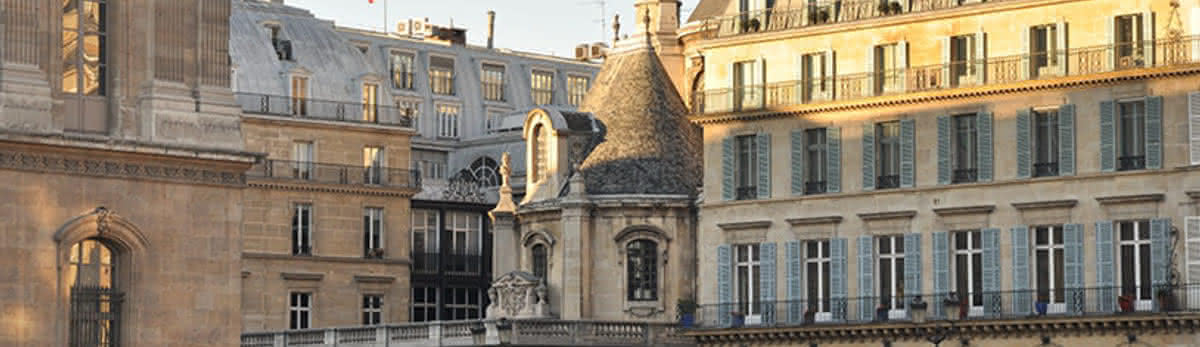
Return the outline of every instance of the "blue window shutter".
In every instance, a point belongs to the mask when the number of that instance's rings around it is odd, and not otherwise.
[[[785,245],[785,250],[787,261],[787,271],[786,275],[787,287],[788,313],[788,323],[797,323],[802,322],[803,313],[802,308],[803,298],[802,275],[802,269],[801,242],[797,240],[787,241]]]
[[[988,112],[977,113],[977,158],[978,182],[988,182],[993,180],[993,131],[992,113]]]
[[[733,141],[733,137],[727,137],[722,142],[722,168],[723,172],[722,179],[722,200],[728,201],[730,200],[734,200],[734,180],[735,172]]]
[[[1083,265],[1083,253],[1084,251],[1082,243],[1083,235],[1083,229],[1081,224],[1068,224],[1064,226],[1063,237],[1064,249],[1063,284],[1066,291],[1068,306],[1067,311],[1077,314],[1082,314],[1084,310],[1083,303],[1084,288],[1083,277],[1084,266]]]
[[[982,288],[985,293],[984,298],[984,306],[985,314],[992,316],[998,315],[1002,313],[1001,306],[1002,301],[999,292],[1001,289],[1001,272],[999,242],[1000,244],[1000,229],[991,228],[981,230],[982,244]]]
[[[1163,131],[1162,126],[1163,98],[1160,96],[1151,96],[1146,98],[1145,103],[1146,116],[1144,129],[1145,133],[1145,161],[1147,169],[1161,169],[1163,164],[1163,146],[1162,141]]]
[[[1023,314],[1029,314],[1033,306],[1032,297],[1029,295],[1030,291],[1030,276],[1029,261],[1030,255],[1029,248],[1030,244],[1029,239],[1029,227],[1021,225],[1011,228],[1012,256],[1012,289],[1015,293],[1013,299],[1013,307],[1014,313]]]
[[[900,185],[905,188],[910,188],[915,186],[915,119],[905,119],[900,121],[901,131]]]
[[[846,309],[845,302],[848,295],[847,286],[847,241],[844,237],[831,239],[830,249],[830,283],[831,311],[834,320],[842,320],[846,318]]]
[[[865,321],[870,321],[873,317],[875,300],[868,300],[868,298],[874,297],[873,266],[874,260],[873,237],[869,235],[864,235],[857,238],[858,255],[857,260],[858,264],[857,268],[858,274],[858,295],[860,299],[857,303],[860,309],[860,320]]]
[[[932,263],[934,279],[933,287],[934,297],[930,298],[934,306],[933,315],[939,317],[944,316],[943,300],[950,291],[949,240],[949,232],[934,232],[932,236]]]
[[[1110,298],[1116,298],[1118,295],[1114,288],[1116,271],[1114,264],[1114,259],[1115,247],[1113,242],[1114,236],[1113,221],[1100,221],[1096,223],[1096,257],[1095,261],[1096,265],[1096,280],[1095,287],[1100,288],[1100,293],[1101,297]],[[1113,300],[1098,300],[1099,306],[1098,310],[1101,312],[1114,312],[1116,308]]]
[[[1026,109],[1022,109],[1017,111],[1016,124],[1017,135],[1016,140],[1017,170],[1017,178],[1028,178],[1032,177],[1032,145],[1031,126],[1032,124],[1030,110]]]
[[[938,185],[947,185],[951,183],[951,171],[950,124],[950,120],[949,116],[938,116],[937,123],[938,143],[937,148],[938,156],[937,160],[938,170]]]
[[[1116,152],[1115,143],[1116,139],[1115,122],[1115,106],[1113,101],[1104,101],[1100,103],[1100,161],[1101,171],[1106,172],[1111,172],[1115,171],[1116,165]]]
[[[921,278],[921,263],[922,259],[921,252],[921,233],[909,233],[904,235],[904,261],[904,272],[905,276],[904,281],[904,286],[906,294],[911,295],[918,295],[923,292]],[[906,298],[904,301],[907,309],[910,299]],[[924,299],[924,301],[933,300],[931,296],[928,300]]]
[[[730,245],[725,244],[717,247],[717,293],[718,306],[717,313],[717,318],[722,326],[726,326],[730,324],[730,314],[731,310],[734,306],[732,286],[732,253]]]
[[[758,199],[769,199],[771,190],[770,185],[770,160],[771,154],[770,147],[770,135],[766,133],[759,133],[756,137],[757,173],[757,184],[756,186]]]
[[[760,268],[759,291],[763,323],[768,325],[773,324],[775,320],[774,313],[774,303],[776,299],[776,246],[774,243],[760,243]]]
[[[1150,220],[1151,254],[1151,279],[1156,291],[1162,286],[1168,284],[1170,271],[1170,257],[1172,252],[1169,235],[1170,229],[1170,219],[1161,218]]]
[[[804,180],[805,176],[804,157],[806,150],[803,140],[803,129],[795,129],[790,133],[791,149],[791,191],[793,195],[802,195],[804,192]]]
[[[1058,118],[1058,127],[1059,153],[1058,163],[1060,176],[1073,176],[1075,172],[1075,105],[1071,104],[1066,104],[1059,107]]]
[[[862,183],[864,191],[875,190],[876,174],[875,165],[876,161],[875,156],[875,128],[874,124],[864,124],[862,130]]]
[[[827,192],[832,193],[837,193],[841,191],[841,151],[840,128],[834,127],[828,127],[826,130],[826,143],[827,147],[826,160],[826,178]]]

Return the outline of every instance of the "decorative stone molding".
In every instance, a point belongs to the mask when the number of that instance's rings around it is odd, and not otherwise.
[[[773,223],[769,220],[763,220],[761,221],[733,222],[729,223],[718,223],[717,226],[721,229],[725,231],[732,231],[754,229],[765,229],[769,227]]]
[[[375,259],[359,257],[348,257],[326,256],[313,255],[311,256],[296,256],[288,254],[265,253],[251,252],[245,252],[241,255],[243,259],[271,260],[288,261],[308,262],[339,263],[364,264],[401,265],[410,265],[411,261],[406,258],[399,259],[393,258]]]
[[[669,235],[656,226],[650,225],[633,225],[625,228],[613,238],[615,243],[622,244],[635,238],[645,238],[654,240],[660,242],[669,242],[672,240]]]
[[[795,226],[820,225],[825,224],[839,224],[844,218],[840,216],[823,216],[819,217],[790,218],[786,219],[786,220],[790,225]]]
[[[314,273],[303,273],[283,272],[280,277],[285,280],[300,281],[319,281],[323,280],[324,274]]]
[[[45,153],[28,153],[13,151],[0,150],[0,168],[52,173],[137,179],[150,179],[189,183],[237,186],[244,186],[247,182],[243,172],[224,170],[220,171],[189,166],[158,164],[154,162],[131,162],[106,159],[87,158]]]
[[[953,207],[945,208],[937,208],[932,210],[938,215],[943,216],[959,215],[970,214],[988,214],[994,211],[996,205],[980,205],[976,206]]]
[[[863,213],[858,214],[858,217],[864,221],[871,221],[893,219],[911,219],[917,214],[917,210],[908,210],[904,211],[893,211],[885,212]]]
[[[391,276],[369,275],[354,275],[353,277],[355,282],[365,283],[386,284],[391,283],[395,281],[395,277]]]
[[[1119,196],[1097,197],[1094,199],[1102,205],[1125,204],[1153,202],[1161,202],[1164,198],[1164,194],[1160,193],[1148,193],[1150,194],[1145,194],[1123,195]]]
[[[1191,190],[1185,192],[1189,198],[1190,198],[1194,200],[1200,200],[1200,190]]]
[[[374,186],[359,186],[337,185],[324,184],[311,182],[289,182],[268,178],[250,178],[247,187],[281,190],[308,192],[335,193],[383,197],[410,198],[415,195],[418,189],[414,188],[386,188]]]
[[[496,319],[503,318],[512,319],[549,318],[548,290],[544,282],[532,274],[524,271],[514,271],[500,277],[494,281],[488,291],[490,302],[486,314],[488,319]]]
[[[1044,201],[1022,202],[1015,202],[1011,204],[1016,210],[1039,210],[1044,209],[1067,208],[1072,208],[1077,205],[1078,201],[1074,199],[1068,199],[1064,200],[1052,200]]]

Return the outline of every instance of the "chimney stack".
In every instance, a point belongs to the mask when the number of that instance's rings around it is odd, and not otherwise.
[[[490,10],[487,12],[488,18],[487,46],[488,49],[493,49],[494,45],[494,33],[495,15],[495,11]]]

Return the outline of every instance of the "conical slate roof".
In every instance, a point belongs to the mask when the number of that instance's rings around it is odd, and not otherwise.
[[[588,194],[696,194],[702,175],[700,151],[701,142],[700,129],[686,120],[687,110],[665,69],[652,49],[646,47],[632,51],[609,56],[584,100],[580,110],[591,113],[607,128],[604,138],[585,159],[581,166]]]

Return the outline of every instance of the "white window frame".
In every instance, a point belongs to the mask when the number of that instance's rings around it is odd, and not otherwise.
[[[384,214],[384,209],[381,207],[365,207],[363,212],[364,214],[364,222],[363,229],[367,239],[364,252],[369,255],[376,249],[382,251],[386,250],[385,229],[383,222]],[[378,257],[382,257],[381,253]]]
[[[382,184],[385,176],[386,165],[385,154],[386,156],[385,148],[381,146],[363,146],[364,183],[369,184]]]
[[[447,220],[446,227],[451,238],[449,241],[452,254],[482,255],[480,246],[482,239],[482,215],[478,213],[463,211],[447,211]],[[464,248],[458,245],[460,233],[463,237],[463,241],[467,243]]]
[[[959,230],[952,233],[955,239],[951,245],[952,249],[952,260],[951,264],[955,267],[952,271],[954,278],[952,285],[954,292],[958,290],[957,284],[960,276],[965,275],[958,272],[958,255],[966,255],[966,273],[967,293],[958,293],[960,301],[965,299],[969,305],[968,316],[975,317],[982,316],[984,312],[983,299],[976,302],[975,295],[977,291],[982,292],[984,288],[973,288],[975,278],[983,276],[982,272],[978,273],[973,272],[976,255],[980,256],[978,261],[982,261],[982,230]],[[966,249],[957,249],[957,238],[965,235],[967,236]],[[979,238],[980,248],[972,248],[976,238]]]
[[[365,123],[375,123],[379,122],[380,114],[379,104],[380,94],[380,88],[378,83],[372,82],[362,82],[360,94],[362,101],[362,116],[360,120]]]
[[[384,296],[380,294],[364,294],[362,297],[362,318],[364,318],[361,324],[369,326],[374,325],[379,325],[383,323],[383,312]]]
[[[391,49],[388,56],[389,80],[393,89],[403,91],[413,92],[416,88],[416,74],[417,56],[416,52],[405,50],[395,49]],[[395,78],[396,71],[396,57],[403,55],[410,57],[406,79],[407,85],[397,85]]]
[[[316,154],[314,141],[294,141],[292,154],[293,164],[293,178],[300,179],[313,179],[315,171],[315,156]]]
[[[458,94],[457,85],[457,72],[458,62],[455,56],[451,55],[435,54],[429,54],[428,58],[427,71],[429,83],[430,93],[436,96],[455,96]],[[436,75],[433,70],[448,71],[449,75],[448,93],[438,92],[435,86],[435,79]],[[432,60],[437,59],[448,59],[452,61],[454,65],[448,70],[442,67],[435,67]]]
[[[805,183],[820,182],[824,182],[825,186],[819,191],[814,191],[810,192],[806,186],[804,190],[805,194],[818,194],[828,192],[828,170],[827,166],[828,160],[828,147],[827,128],[813,128],[811,129],[805,129],[803,140],[805,148],[804,153],[805,168],[806,172],[804,173]],[[820,142],[814,144],[815,136],[819,136]]]
[[[884,235],[876,238],[880,244],[887,242],[890,247],[886,253],[881,246],[877,248],[878,266],[876,270],[879,274],[879,284],[880,297],[887,293],[890,300],[888,314],[888,319],[906,319],[904,284],[904,266],[902,262],[905,261],[904,240],[904,235]],[[888,287],[884,289],[883,282],[884,275],[890,278]],[[884,272],[882,265],[886,262],[890,265],[891,272]]]
[[[554,104],[554,89],[556,74],[553,69],[533,68],[530,73],[530,81],[531,103],[536,106],[545,105],[550,105]],[[544,77],[549,76],[548,85],[543,88],[539,88],[539,77]],[[543,103],[538,100],[540,93],[548,93],[548,99]]]
[[[1146,103],[1143,98],[1135,98],[1137,99],[1118,100],[1115,104],[1115,119],[1116,141],[1114,150],[1118,159],[1117,166],[1117,171],[1133,171],[1145,169],[1146,143],[1145,131],[1147,116]],[[1127,148],[1131,150],[1135,155],[1132,157],[1140,156],[1143,158],[1141,167],[1125,169],[1120,165],[1120,159],[1127,156],[1125,154]],[[1135,128],[1130,132],[1133,138],[1127,138],[1123,136],[1126,126],[1124,121],[1127,113],[1123,111],[1127,105],[1134,110]]]
[[[746,312],[738,312],[744,314],[744,323],[749,325],[758,324],[761,320],[761,301],[759,289],[758,277],[753,276],[756,272],[761,271],[759,258],[760,254],[759,244],[738,244],[733,246],[733,253],[734,297],[738,305],[738,311],[744,307]],[[746,281],[746,293],[741,292],[740,281]],[[746,273],[746,278],[742,278],[739,274],[741,269],[745,269]],[[738,260],[740,254],[746,254],[745,261]],[[747,299],[746,303],[741,301],[743,293]],[[759,272],[759,276],[763,275]]]
[[[1058,288],[1056,282],[1065,284],[1065,276],[1057,269],[1065,269],[1065,244],[1063,238],[1063,228],[1061,225],[1041,226],[1029,228],[1033,233],[1033,262],[1035,298],[1035,302],[1040,302],[1040,295],[1043,290],[1039,285],[1038,280],[1042,268],[1037,254],[1040,250],[1047,252],[1047,266],[1048,286],[1045,290],[1049,293],[1046,299],[1047,305],[1046,313],[1051,314],[1066,313],[1066,295],[1065,288]],[[1037,234],[1045,231],[1047,243],[1043,244],[1038,244],[1038,235]],[[1062,253],[1060,258],[1055,258],[1055,253]],[[1062,259],[1064,264],[1057,264],[1057,259]]]
[[[412,209],[412,226],[411,230],[412,236],[412,240],[416,240],[416,235],[420,233],[424,233],[424,237],[425,249],[411,249],[415,252],[430,253],[440,252],[440,234],[441,218],[439,210],[429,209]],[[434,224],[430,226],[429,219],[432,215]],[[413,242],[411,246],[415,247],[417,243]],[[432,234],[432,240],[428,237]]]
[[[441,103],[435,106],[436,116],[438,124],[437,131],[438,138],[458,138],[460,135],[460,125],[462,106],[457,104]]]
[[[1034,108],[1030,114],[1030,122],[1031,150],[1032,154],[1030,159],[1031,165],[1052,163],[1061,164],[1059,158],[1060,143],[1059,132],[1060,116],[1058,107],[1051,107],[1047,108]],[[1044,123],[1052,125],[1052,130],[1048,132],[1046,138],[1040,136],[1044,117],[1053,117]],[[1048,177],[1057,176],[1062,170],[1056,170],[1056,175],[1044,176],[1037,176],[1036,168],[1031,167],[1033,175],[1039,177]],[[1046,156],[1048,161],[1043,162],[1038,159],[1042,156]],[[1052,141],[1047,140],[1048,137],[1054,140]]]
[[[823,296],[826,291],[831,291],[830,282],[832,274],[831,241],[827,238],[817,240],[808,240],[803,242],[804,252],[804,274],[806,286],[805,291],[805,303],[816,301],[817,305],[814,320],[818,322],[824,322],[833,320],[831,298]],[[815,285],[816,290],[816,298],[811,297],[810,289]],[[811,249],[814,244],[816,249],[815,255]],[[810,266],[815,266],[816,271],[810,271]],[[831,268],[829,272],[823,271],[827,267]],[[810,305],[806,310],[815,310]]]
[[[288,88],[289,92],[289,114],[295,116],[304,117],[309,115],[310,104],[311,100],[311,78],[306,74],[294,73],[290,75]]]
[[[480,80],[480,93],[481,99],[488,103],[506,103],[508,100],[508,91],[507,89],[508,67],[506,63],[496,61],[487,60],[479,62]],[[490,67],[500,67],[499,95],[498,99],[489,98],[488,91],[488,81],[486,77]]]
[[[824,100],[827,98],[826,94],[835,82],[830,79],[832,72],[827,70],[831,65],[828,60],[833,58],[826,51],[809,53],[801,55],[801,66],[797,67],[801,70],[802,82],[803,102],[808,102],[816,100]]]
[[[312,292],[302,291],[293,291],[289,293],[289,307],[288,314],[289,330],[295,330],[308,329],[312,327],[312,307],[314,296]]]
[[[1137,287],[1138,294],[1135,300],[1135,311],[1149,311],[1153,309],[1153,302],[1155,294],[1152,288],[1149,292],[1148,297],[1142,297],[1141,290],[1148,286],[1152,287],[1153,283],[1143,283],[1141,256],[1143,245],[1150,253],[1152,247],[1148,229],[1146,230],[1147,238],[1140,237],[1143,226],[1149,229],[1151,221],[1144,219],[1132,219],[1129,220],[1114,221],[1114,238],[1117,244],[1114,260],[1117,268],[1116,286],[1119,288],[1118,295],[1124,295],[1124,273],[1131,269],[1125,269],[1122,261],[1124,257],[1122,250],[1125,246],[1132,246],[1133,251],[1132,258],[1134,283]],[[1121,235],[1122,227],[1127,224],[1132,225],[1132,240],[1122,240]],[[1153,259],[1153,253],[1148,258]],[[1152,276],[1147,280],[1152,282]]]
[[[1037,77],[1048,76],[1057,76],[1059,67],[1061,63],[1059,60],[1059,51],[1063,49],[1063,43],[1058,41],[1059,35],[1058,31],[1060,26],[1056,23],[1048,23],[1028,27],[1029,33],[1028,48],[1030,55],[1031,72]],[[1038,66],[1033,62],[1038,54],[1045,55],[1045,66]],[[1045,51],[1039,51],[1035,49],[1039,39],[1044,41],[1046,46]]]
[[[755,191],[748,197],[743,198],[742,200],[750,200],[757,199],[757,189],[759,172],[757,136],[753,134],[748,134],[744,135],[739,135],[734,138],[735,180],[735,186],[739,191],[743,189]],[[742,198],[740,195],[736,198]],[[756,189],[749,189],[752,187]]]
[[[411,125],[412,129],[416,130],[419,137],[420,131],[420,118],[423,102],[419,99],[408,97],[396,97],[395,102],[396,112],[402,116],[409,116],[411,119]]]
[[[302,253],[291,252],[295,255],[311,256],[315,254],[315,250],[312,230],[313,228],[313,204],[309,202],[295,202],[292,206],[294,222],[301,229],[297,232],[293,231],[292,239],[293,245],[295,250],[303,250],[306,245],[308,248],[308,253]]]
[[[575,107],[581,106],[590,87],[591,81],[591,77],[586,75],[574,73],[567,73],[567,82],[568,104]],[[582,80],[583,86],[581,87],[576,85]]]
[[[893,120],[889,121],[879,122],[875,123],[876,145],[876,178],[876,189],[884,189],[899,188],[899,185],[892,187],[885,187],[880,184],[880,177],[893,175],[899,177],[901,174],[901,168],[902,164],[901,159],[902,153],[901,149],[902,135],[901,124],[900,120]],[[894,127],[894,136],[885,136],[889,127]],[[885,168],[894,168],[894,172],[888,172]]]

